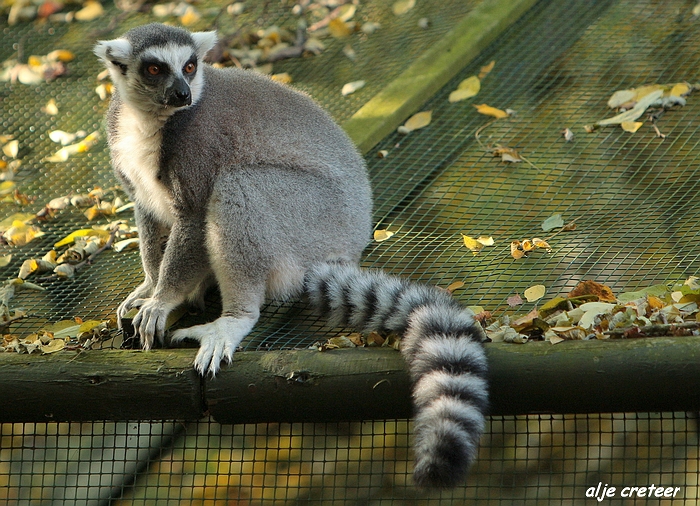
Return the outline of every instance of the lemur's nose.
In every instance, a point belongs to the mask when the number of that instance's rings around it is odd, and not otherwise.
[[[180,79],[175,81],[168,91],[166,97],[166,105],[177,107],[180,107],[190,105],[192,101],[191,92],[188,84],[182,79]]]

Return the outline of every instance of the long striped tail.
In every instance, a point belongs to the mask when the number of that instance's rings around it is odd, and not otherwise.
[[[478,443],[484,428],[488,399],[486,357],[481,343],[485,335],[471,312],[464,308],[446,292],[434,287],[415,283],[380,272],[363,270],[358,267],[338,264],[322,264],[310,270],[306,278],[306,288],[312,304],[327,317],[331,326],[348,326],[362,332],[394,332],[402,336],[401,351],[408,363],[413,380],[415,451],[414,481],[418,486],[443,488],[455,486],[463,480],[478,451]]]

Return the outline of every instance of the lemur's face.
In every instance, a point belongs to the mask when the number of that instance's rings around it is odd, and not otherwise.
[[[190,34],[182,30],[160,25],[148,25],[127,33],[124,38],[99,42],[94,51],[104,61],[110,73],[121,99],[129,105],[147,113],[170,114],[181,108],[192,105],[198,100],[203,83],[200,65],[205,54],[216,42],[215,32],[203,32]]]

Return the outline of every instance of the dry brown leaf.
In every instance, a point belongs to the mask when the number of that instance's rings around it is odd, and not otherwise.
[[[518,293],[507,298],[507,302],[510,307],[515,307],[519,305],[522,305],[524,302],[522,298]]]
[[[518,240],[516,240],[511,242],[511,256],[516,259],[519,259],[525,256],[525,251],[523,249],[522,243]]]
[[[479,105],[474,105],[478,113],[500,119],[510,116],[507,112],[493,107],[486,104],[481,104]]]
[[[609,287],[605,285],[592,280],[585,280],[580,282],[577,286],[568,293],[567,297],[570,298],[586,295],[593,295],[597,296],[600,302],[606,302],[615,303],[618,301]]]
[[[524,161],[516,150],[508,147],[502,146],[498,146],[492,150],[494,156],[500,156],[502,162],[517,163]]]

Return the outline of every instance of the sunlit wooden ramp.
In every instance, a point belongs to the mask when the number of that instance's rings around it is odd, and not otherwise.
[[[0,449],[0,503],[35,504],[189,504],[224,501],[252,504],[458,504],[467,500],[487,504],[583,503],[586,488],[599,484],[681,486],[685,502],[698,500],[697,425],[693,412],[700,410],[698,336],[485,344],[490,361],[492,415],[477,464],[464,487],[437,495],[416,491],[411,483],[409,379],[398,351],[379,347],[317,351],[316,345],[348,331],[328,328],[301,303],[273,301],[233,362],[214,379],[198,377],[190,366],[196,349],[121,350],[119,333],[95,349],[39,355],[0,354],[2,445]],[[272,67],[325,106],[365,153],[375,192],[375,227],[395,234],[369,246],[362,264],[446,288],[461,281],[453,295],[466,305],[479,306],[495,316],[525,314],[543,301],[565,295],[583,279],[599,281],[619,294],[659,284],[673,286],[700,272],[698,192],[700,188],[699,131],[700,96],[690,93],[682,106],[652,110],[634,120],[643,123],[634,133],[615,126],[584,129],[616,114],[605,105],[613,92],[651,84],[698,83],[700,23],[691,2],[446,0],[440,3],[418,2],[402,16],[394,15],[389,2],[369,1],[356,5],[353,21],[381,24],[372,35],[359,30],[342,39],[321,38],[326,47],[322,54],[278,62]],[[19,145],[14,181],[19,192],[37,199],[20,207],[11,199],[1,202],[2,219],[19,211],[38,212],[51,198],[114,186],[104,141],[61,164],[44,161],[60,148],[49,140],[51,130],[101,132],[106,103],[94,93],[100,69],[90,50],[94,40],[115,37],[132,26],[157,19],[145,9],[124,14],[105,4],[108,16],[83,23],[2,21],[1,61],[65,48],[75,54],[64,77],[41,84],[0,83],[0,135],[13,134]],[[10,326],[7,332],[24,337],[62,319],[106,320],[141,278],[138,252],[105,252],[69,280],[35,280],[45,291],[18,290],[8,305],[33,315]],[[299,19],[285,3],[246,2],[242,13],[233,15],[216,3],[197,4],[203,15],[192,29],[217,29],[232,37],[246,26],[263,30],[275,24],[294,31]],[[14,255],[2,272],[11,280],[25,259],[39,258],[69,232],[92,226],[80,209],[69,207],[37,225],[46,234],[21,247],[0,245],[0,256]],[[495,61],[475,97],[454,103],[447,99],[461,82]],[[512,240],[547,239],[552,252],[538,251],[516,261],[510,254]],[[510,308],[506,299],[534,285],[546,286],[544,299]],[[396,132],[411,114],[431,110],[431,124],[404,135]],[[570,232],[542,231],[543,221],[557,212],[577,226]],[[461,235],[494,237],[494,244],[473,255]],[[217,316],[218,302],[213,295],[207,315],[187,315],[176,325],[188,325]],[[477,112],[481,103],[510,113],[496,121]],[[344,83],[366,80],[364,87],[345,97],[339,93]],[[59,114],[42,112],[53,97]],[[523,161],[501,161],[505,149]],[[13,162],[8,150],[1,162]]]

